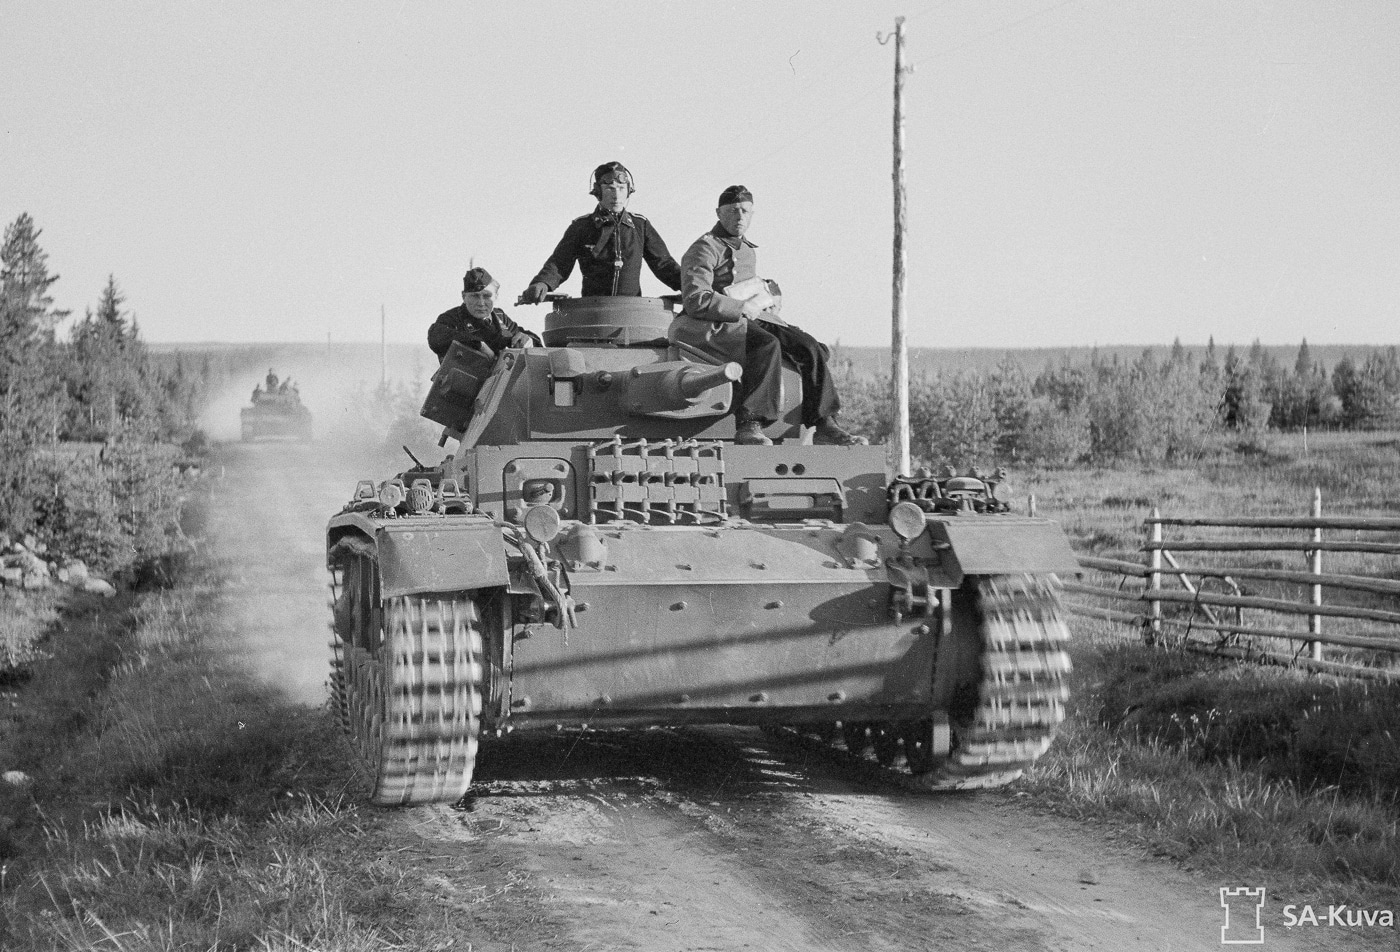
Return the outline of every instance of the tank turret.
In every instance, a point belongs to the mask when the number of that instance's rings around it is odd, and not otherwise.
[[[671,341],[676,300],[614,297],[556,301],[545,321],[544,346],[485,355],[454,343],[434,376],[422,413],[442,426],[455,451],[436,466],[416,465],[383,481],[364,480],[327,529],[334,592],[333,703],[373,780],[367,795],[382,805],[456,800],[468,789],[480,739],[510,731],[718,723],[781,726],[822,736],[850,756],[870,756],[928,791],[993,786],[1012,779],[1044,752],[1064,715],[1067,631],[1059,616],[1055,574],[1077,570],[1077,562],[1055,523],[1013,513],[997,477],[893,478],[882,446],[810,446],[799,427],[800,377],[783,370],[783,417],[767,430],[774,446],[734,443],[733,390],[742,370]]]
[[[720,362],[667,339],[677,301],[663,298],[583,298],[557,301],[546,319],[543,348],[511,350],[492,358],[455,342],[435,374],[422,413],[448,430],[447,438],[460,440],[467,446],[574,437],[731,439],[734,432],[732,410],[733,384],[742,374],[738,364]],[[799,435],[800,380],[794,370],[784,369],[784,414],[769,430],[777,439]]]

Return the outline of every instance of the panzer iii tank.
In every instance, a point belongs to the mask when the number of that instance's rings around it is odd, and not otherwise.
[[[270,369],[266,379],[266,390],[260,385],[255,386],[251,399],[252,405],[241,409],[241,435],[244,442],[268,439],[289,439],[310,440],[312,436],[312,417],[310,412],[301,402],[298,387],[288,378],[281,381]]]
[[[912,784],[932,790],[990,787],[1013,779],[1046,750],[1064,714],[1068,660],[1054,574],[1077,571],[1077,563],[1056,523],[1011,513],[1002,481],[976,475],[890,478],[883,447],[805,445],[798,437],[799,377],[784,370],[785,417],[768,430],[773,446],[736,445],[730,404],[739,369],[667,342],[674,303],[666,299],[612,297],[555,301],[539,348],[507,350],[491,359],[455,343],[436,373],[423,410],[458,447],[437,466],[416,465],[386,480],[364,480],[328,528],[328,563],[333,579],[332,702],[372,778],[371,800],[381,805],[457,800],[468,790],[480,740],[514,730],[727,724],[778,726],[811,733],[908,774]]]

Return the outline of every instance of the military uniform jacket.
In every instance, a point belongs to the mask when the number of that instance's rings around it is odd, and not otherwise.
[[[673,321],[668,335],[673,342],[698,349],[709,356],[722,360],[742,361],[744,352],[747,323],[743,318],[743,302],[722,293],[730,285],[756,276],[756,245],[744,237],[733,237],[718,224],[695,241],[683,255],[681,269],[683,312]]]
[[[489,320],[483,321],[472,316],[462,304],[439,315],[428,331],[428,343],[433,352],[442,358],[454,340],[469,344],[479,341],[484,343],[497,353],[509,347],[512,339],[517,333],[523,332],[531,337],[535,345],[541,345],[538,336],[520,327],[499,308],[493,309]]]
[[[615,217],[596,210],[574,220],[541,270],[529,283],[543,283],[552,291],[568,280],[576,261],[582,274],[582,296],[641,296],[640,271],[644,260],[658,280],[674,291],[681,288],[680,268],[656,230],[644,216],[625,210]]]

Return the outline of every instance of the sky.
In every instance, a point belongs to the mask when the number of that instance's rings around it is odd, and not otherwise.
[[[709,0],[259,3],[9,0],[0,42],[0,220],[28,212],[42,230],[57,304],[82,316],[114,274],[145,339],[153,342],[356,341],[389,341],[422,342],[435,315],[459,302],[461,275],[472,262],[492,271],[511,316],[539,330],[545,309],[511,305],[574,218],[593,209],[587,181],[594,165],[620,159],[638,185],[629,207],[652,220],[676,258],[713,223],[716,197],[730,183],[753,191],[760,272],[784,286],[784,316],[828,342],[887,346],[891,336],[893,27],[906,17],[905,143],[908,342],[915,346],[986,347],[1183,343],[1400,343],[1400,5],[1389,0],[914,0],[713,2]],[[666,290],[644,272],[643,294]],[[578,294],[577,271],[560,290]]]

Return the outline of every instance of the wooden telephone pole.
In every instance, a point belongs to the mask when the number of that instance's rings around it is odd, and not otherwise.
[[[897,17],[894,35],[895,45],[893,126],[893,198],[894,204],[892,302],[892,394],[895,414],[891,452],[891,462],[897,475],[910,475],[911,469],[909,412],[909,373],[906,334],[906,289],[905,278],[907,259],[905,232],[907,221],[905,180],[903,157],[904,135],[903,100],[904,78],[913,68],[904,66],[904,17]],[[877,36],[877,40],[883,45],[890,37]]]

